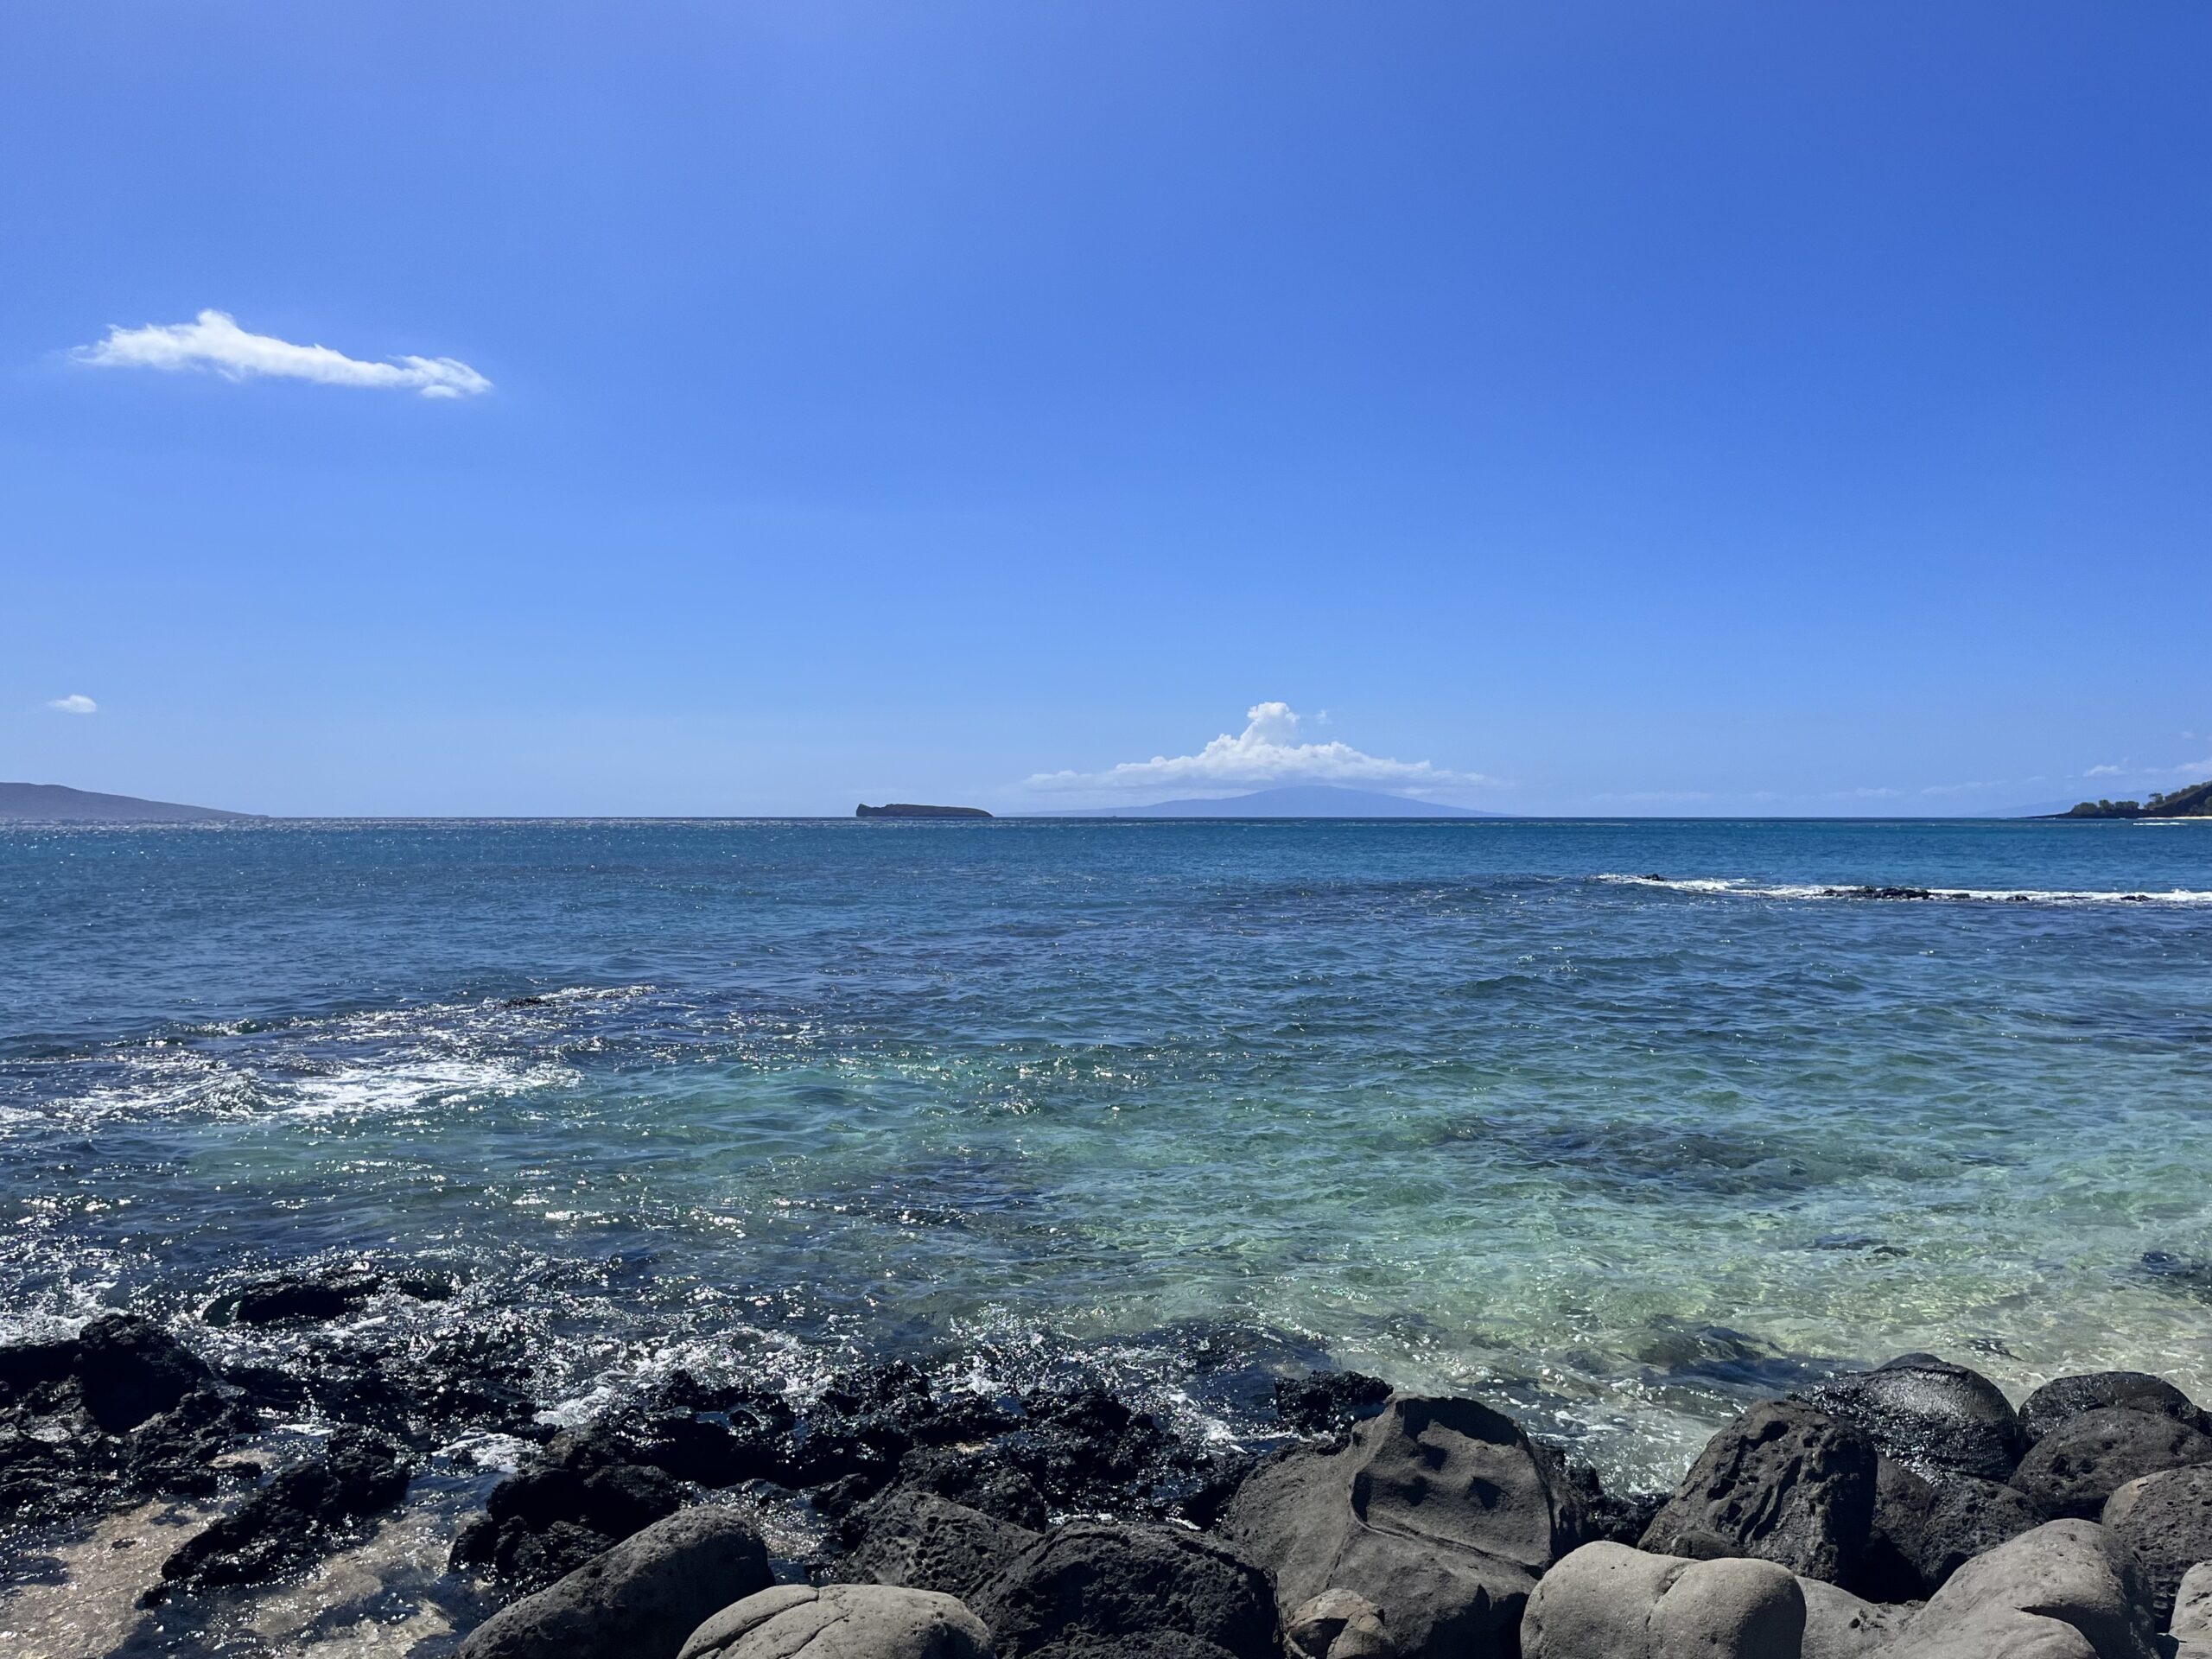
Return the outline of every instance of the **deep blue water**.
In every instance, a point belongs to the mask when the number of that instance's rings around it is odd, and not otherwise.
[[[1219,1343],[1510,1396],[1580,1435],[1611,1467],[1668,1481],[1734,1395],[1914,1347],[1967,1357],[2012,1388],[2086,1365],[2151,1369],[2212,1392],[2212,824],[1752,823],[481,823],[0,830],[0,1296],[14,1325],[130,1300],[188,1317],[224,1283],[274,1264],[361,1255],[433,1258],[474,1274],[475,1316],[524,1320],[549,1344],[548,1404],[713,1348],[804,1356],[890,1348],[982,1356],[1090,1354],[1141,1365]],[[1983,895],[1904,901],[1821,896],[1851,884],[1926,886]]]

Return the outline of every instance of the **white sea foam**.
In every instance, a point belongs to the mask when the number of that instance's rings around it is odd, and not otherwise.
[[[285,1116],[307,1118],[391,1115],[474,1097],[505,1098],[541,1088],[557,1087],[575,1079],[569,1069],[551,1064],[526,1065],[505,1057],[422,1058],[410,1057],[343,1065],[325,1075],[298,1079],[290,1085],[301,1100],[284,1109]]]
[[[1601,882],[1686,893],[1757,898],[1798,899],[1843,899],[2069,905],[2142,904],[2171,906],[2212,906],[2212,891],[2187,889],[2145,890],[1923,888],[1915,887],[1875,887],[1861,884],[1767,884],[1738,878],[1681,878],[1607,873],[1592,878]]]

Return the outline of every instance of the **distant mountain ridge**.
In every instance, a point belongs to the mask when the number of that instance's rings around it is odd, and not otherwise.
[[[1170,800],[1143,806],[1088,809],[1047,813],[1039,816],[1102,818],[1501,818],[1511,816],[1338,786],[1313,785],[1281,786],[1227,798]]]
[[[49,784],[0,782],[0,822],[70,823],[194,823],[251,819],[258,815],[86,791]]]

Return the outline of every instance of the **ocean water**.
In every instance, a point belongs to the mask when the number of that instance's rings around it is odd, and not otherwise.
[[[779,1364],[796,1376],[857,1354],[909,1353],[979,1376],[1089,1366],[1225,1414],[1268,1369],[1326,1361],[1496,1399],[1574,1439],[1612,1478],[1666,1485],[1739,1401],[1915,1348],[1970,1361],[2013,1391],[2086,1367],[2144,1368],[2212,1394],[2212,825],[2018,823],[442,823],[0,830],[0,1335],[127,1303],[188,1322],[226,1285],[275,1267],[365,1259],[458,1268],[468,1291],[421,1317],[499,1322],[534,1344],[543,1403],[569,1415],[671,1363]],[[1830,895],[1859,884],[1943,889],[1924,900]]]

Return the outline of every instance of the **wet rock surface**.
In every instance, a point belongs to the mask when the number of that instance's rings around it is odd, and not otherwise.
[[[254,1404],[273,1414],[306,1414],[377,1430],[424,1450],[461,1432],[483,1430],[543,1438],[531,1387],[533,1365],[526,1346],[519,1336],[495,1328],[444,1332],[418,1338],[402,1337],[385,1342],[349,1333],[319,1333],[280,1364],[248,1363],[229,1367],[225,1374]]]
[[[215,1586],[258,1583],[312,1561],[359,1531],[359,1523],[398,1503],[407,1490],[410,1474],[399,1446],[372,1432],[348,1427],[338,1430],[320,1452],[278,1474],[231,1515],[212,1523],[171,1554],[161,1568],[164,1580],[184,1588],[203,1590]]]
[[[418,1300],[444,1300],[454,1294],[454,1276],[419,1269],[391,1275],[362,1264],[321,1272],[273,1272],[216,1297],[200,1313],[209,1325],[310,1325],[355,1314],[387,1291]]]
[[[537,1461],[502,1482],[488,1495],[484,1513],[466,1522],[455,1537],[452,1558],[456,1566],[488,1567],[517,1590],[536,1590],[570,1573],[615,1544],[683,1507],[683,1487],[661,1468],[629,1460],[619,1439],[604,1433],[565,1433],[556,1436]]]
[[[2212,1421],[2178,1389],[2161,1378],[2142,1372],[2109,1371],[2060,1377],[2037,1389],[2024,1400],[2018,1413],[2029,1442],[2038,1440],[2063,1422],[2092,1410],[2117,1406],[2163,1414],[2199,1428],[2212,1430]]]
[[[94,1320],[72,1337],[0,1346],[0,1519],[29,1520],[73,1516],[153,1497],[204,1497],[215,1493],[226,1479],[251,1478],[259,1471],[251,1465],[226,1471],[217,1461],[259,1426],[259,1417],[240,1391],[222,1383],[203,1360],[151,1320],[118,1313]]]
[[[1278,1419],[1291,1431],[1307,1435],[1334,1435],[1347,1430],[1356,1422],[1380,1413],[1393,1390],[1385,1380],[1356,1372],[1344,1371],[1276,1380],[1273,1389],[1273,1401]]]
[[[1840,1376],[1808,1392],[1809,1403],[1861,1429],[1881,1453],[1933,1481],[1955,1475],[1993,1481],[2008,1479],[2027,1449],[2028,1440],[2017,1413],[1995,1384],[1978,1373],[1927,1355],[1915,1354],[1895,1358],[1876,1370]]]

